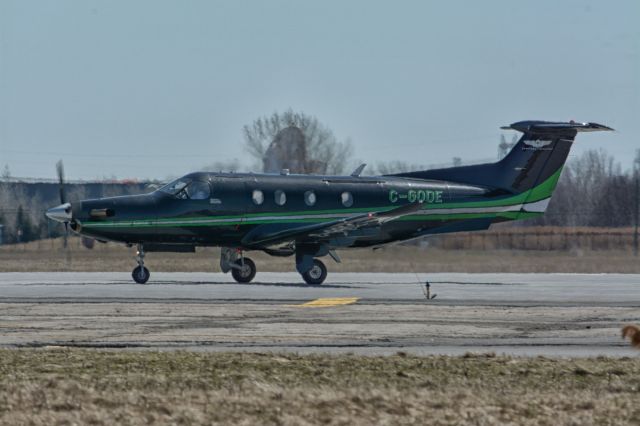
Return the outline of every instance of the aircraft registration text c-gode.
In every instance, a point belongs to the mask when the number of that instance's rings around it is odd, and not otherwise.
[[[394,203],[400,200],[407,200],[412,203],[414,202],[427,203],[432,204],[443,203],[442,197],[443,191],[421,190],[410,190],[405,193],[400,193],[395,190],[389,190],[389,198],[390,202]]]

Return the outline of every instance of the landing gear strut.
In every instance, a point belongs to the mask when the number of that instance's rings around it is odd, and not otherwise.
[[[306,283],[312,285],[319,285],[323,283],[327,276],[327,269],[323,262],[318,259],[313,259],[313,266],[307,271],[301,274]]]
[[[144,266],[144,260],[145,254],[143,244],[137,244],[137,251],[136,260],[138,265],[132,272],[132,277],[136,283],[145,284],[149,280],[150,274],[149,270]]]

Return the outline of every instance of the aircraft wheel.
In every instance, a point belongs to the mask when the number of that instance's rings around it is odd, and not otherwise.
[[[233,278],[239,283],[248,283],[252,281],[256,274],[257,269],[255,263],[250,259],[244,256],[244,259],[239,259],[234,263],[241,268],[232,268],[231,271]]]
[[[305,272],[302,276],[306,283],[312,285],[319,285],[323,283],[327,276],[327,269],[323,262],[317,259],[314,259],[314,265],[309,271]]]
[[[145,267],[141,266],[137,266],[132,272],[132,276],[135,282],[140,284],[144,284],[148,281],[150,277],[150,273],[148,269]]]

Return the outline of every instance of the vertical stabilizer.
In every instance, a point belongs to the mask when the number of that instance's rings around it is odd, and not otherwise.
[[[550,192],[554,189],[563,166],[566,161],[572,144],[578,132],[597,131],[609,131],[614,129],[595,123],[557,122],[535,121],[521,121],[501,128],[521,131],[523,135],[511,151],[499,162],[493,163],[405,173],[393,175],[412,178],[441,180],[483,186],[504,191],[511,194],[518,194],[538,188],[542,185],[544,190]]]

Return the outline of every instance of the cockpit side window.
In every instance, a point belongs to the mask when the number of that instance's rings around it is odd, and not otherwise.
[[[203,181],[193,181],[185,188],[188,198],[195,200],[202,200],[210,198],[210,188],[208,183]]]

